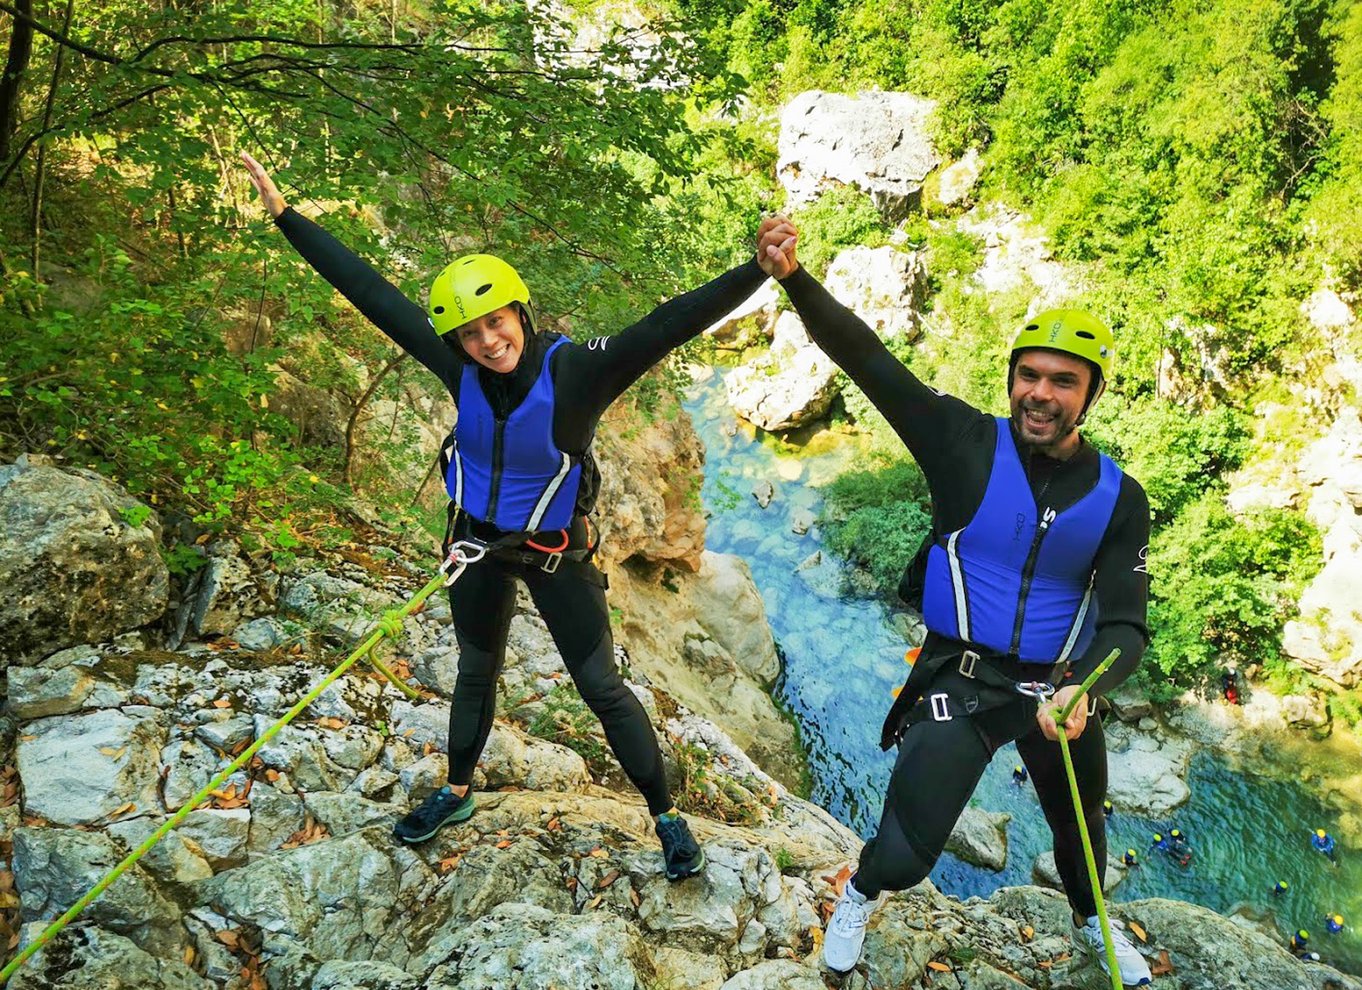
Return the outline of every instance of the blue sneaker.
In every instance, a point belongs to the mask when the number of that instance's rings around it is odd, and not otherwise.
[[[679,880],[701,872],[705,865],[705,857],[702,849],[693,837],[685,820],[679,815],[673,818],[662,817],[654,828],[661,842],[666,875],[669,880]]]
[[[394,836],[403,842],[412,843],[422,842],[432,837],[444,825],[468,820],[475,809],[475,801],[471,790],[463,797],[455,796],[448,784],[428,796],[420,805],[395,824],[393,831]]]

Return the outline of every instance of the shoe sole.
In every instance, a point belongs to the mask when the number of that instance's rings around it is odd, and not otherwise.
[[[1105,963],[1105,952],[1099,954],[1096,949],[1080,939],[1071,937],[1071,943],[1078,949],[1095,965],[1106,975],[1110,975]],[[1132,984],[1125,983],[1122,979],[1122,987],[1139,987],[1152,986],[1152,978],[1141,978],[1139,982]]]
[[[666,876],[669,881],[677,881],[697,874],[703,870],[706,864],[706,858],[701,847],[699,854],[698,861],[693,865],[677,872],[667,871]]]
[[[394,832],[395,837],[408,844],[413,844],[425,841],[431,838],[442,828],[447,825],[459,823],[467,820],[473,813],[475,809],[475,800],[470,797],[469,801],[461,806],[423,835],[412,837],[405,836]]]

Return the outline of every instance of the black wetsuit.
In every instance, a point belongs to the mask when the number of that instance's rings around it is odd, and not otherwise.
[[[1054,835],[1057,867],[1074,911],[1087,918],[1096,912],[1058,745],[1045,739],[1035,721],[1035,702],[1019,700],[969,718],[915,720],[903,732],[879,830],[862,851],[855,887],[867,896],[915,885],[930,872],[994,751],[1015,739]],[[803,268],[782,282],[814,342],[845,370],[899,435],[923,471],[932,497],[933,533],[944,534],[963,529],[978,510],[989,482],[997,443],[996,419],[960,400],[928,388],[894,357],[866,324],[838,302]],[[1133,671],[1148,644],[1146,557],[1150,522],[1146,494],[1135,480],[1125,474],[1095,561],[1093,588],[1098,614],[1093,642],[1070,666],[1069,684],[1079,683],[1115,647],[1121,657],[1097,683],[1093,695],[1112,689]],[[1060,512],[1093,489],[1099,478],[1098,452],[1084,442],[1068,460],[1057,460],[1021,445],[1014,430],[1012,437],[1036,498]],[[1100,721],[1094,718],[1071,746],[1087,824],[1099,863],[1105,863],[1106,753]],[[950,677],[967,645],[930,633],[917,663],[949,658],[941,677]],[[1027,664],[1027,679],[1038,672]]]
[[[508,628],[514,610],[516,577],[524,581],[584,701],[600,719],[613,752],[655,816],[672,807],[658,742],[641,704],[624,683],[615,664],[603,578],[589,561],[564,559],[553,574],[535,565],[488,557],[468,567],[451,594],[453,621],[460,649],[459,672],[451,705],[449,739],[449,781],[455,785],[469,784],[489,733],[495,709],[495,688],[503,665]],[[733,309],[757,289],[767,276],[751,261],[664,304],[615,336],[597,338],[584,345],[569,342],[553,353],[549,370],[555,384],[553,439],[559,450],[575,455],[587,454],[600,416],[624,390],[664,356]],[[466,358],[434,333],[426,313],[360,258],[314,224],[288,208],[276,220],[296,250],[378,328],[440,378],[456,402]],[[547,335],[527,332],[524,351],[515,371],[503,375],[479,368],[479,383],[499,418],[523,401],[541,370]],[[588,512],[595,497],[595,470],[584,470],[578,508]],[[585,538],[580,515],[570,529],[574,547]],[[498,535],[474,524],[474,534],[485,539]]]

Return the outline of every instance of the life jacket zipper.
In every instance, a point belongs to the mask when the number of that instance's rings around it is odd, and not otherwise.
[[[1050,525],[1058,515],[1053,508],[1046,507],[1037,526],[1029,553],[1024,565],[1012,638],[1009,653],[1018,657],[1023,627],[1026,604],[1033,578],[1041,543]]]
[[[505,418],[495,417],[494,433],[492,455],[492,473],[489,489],[486,521],[495,525],[497,504],[503,471],[504,451],[504,435],[507,422]]]

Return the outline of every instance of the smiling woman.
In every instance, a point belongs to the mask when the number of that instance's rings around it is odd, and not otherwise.
[[[433,281],[427,311],[410,301],[368,264],[286,205],[275,184],[254,159],[242,154],[251,178],[270,214],[298,253],[380,329],[442,380],[460,413],[440,458],[452,504],[445,551],[453,541],[475,541],[487,548],[486,556],[467,571],[450,600],[460,657],[448,731],[449,782],[396,824],[394,834],[404,842],[424,842],[446,824],[463,821],[475,811],[469,783],[491,730],[498,682],[519,581],[526,585],[582,697],[601,722],[612,751],[654,815],[668,879],[678,880],[702,870],[706,857],[672,804],[659,744],[640,702],[624,683],[615,662],[602,574],[591,562],[597,543],[586,517],[594,510],[601,478],[591,450],[596,427],[607,407],[654,364],[746,299],[762,282],[774,262],[754,259],[663,305],[598,348],[537,329],[529,288],[510,264],[490,254],[472,254],[455,259]],[[793,229],[780,220],[766,220],[759,234],[777,233],[774,256],[792,246]]]

